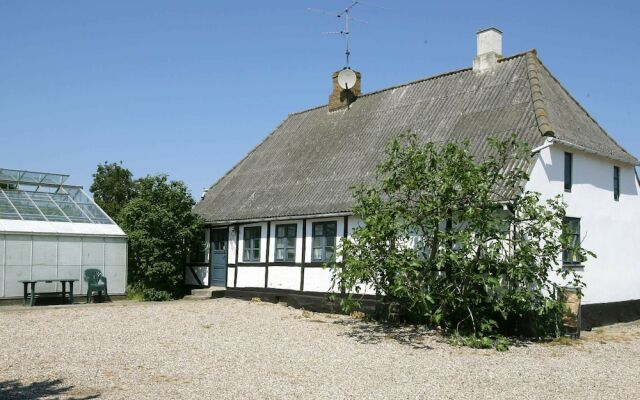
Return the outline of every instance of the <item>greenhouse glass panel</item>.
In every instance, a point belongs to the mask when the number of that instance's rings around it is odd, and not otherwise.
[[[107,216],[79,186],[64,185],[68,175],[54,174],[38,172],[13,170],[0,168],[0,219],[26,220],[60,222],[69,222],[103,224],[113,224],[112,220]]]
[[[69,220],[66,216],[53,200],[47,193],[43,193],[31,192],[32,193],[25,192],[45,216],[49,221],[69,222]]]
[[[40,212],[26,194],[25,192],[19,191],[5,191],[6,196],[24,220],[33,220],[46,221],[46,218]]]
[[[68,195],[58,194],[51,194],[52,198],[68,218],[73,222],[88,223],[93,222],[87,218],[87,217],[80,209],[70,198]]]
[[[81,203],[77,205],[95,222],[93,223],[109,224],[111,223],[110,219],[96,206],[92,204]]]
[[[15,209],[10,202],[6,197],[0,188],[0,219],[8,219],[21,220],[21,217],[17,213]]]

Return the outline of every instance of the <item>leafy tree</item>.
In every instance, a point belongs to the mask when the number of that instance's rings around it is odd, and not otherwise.
[[[93,175],[94,180],[90,188],[92,194],[95,202],[115,221],[119,221],[119,216],[120,212],[124,207],[135,195],[135,187],[131,171],[122,166],[122,162],[118,163],[106,163],[99,164],[96,171]]]
[[[441,327],[449,332],[476,337],[523,330],[523,321],[528,321],[527,332],[545,336],[557,332],[557,321],[564,309],[557,295],[565,285],[572,285],[580,294],[584,285],[576,273],[559,265],[559,256],[569,244],[568,238],[561,234],[565,208],[559,197],[541,202],[541,194],[522,190],[527,177],[525,160],[530,156],[528,149],[514,137],[505,141],[490,140],[492,155],[477,161],[469,150],[467,145],[422,143],[411,133],[394,138],[385,149],[385,158],[377,167],[377,182],[370,185],[362,185],[354,189],[355,201],[354,212],[365,223],[354,230],[351,238],[342,240],[339,252],[342,262],[333,264],[333,286],[352,293],[340,301],[346,311],[358,303],[362,285],[372,286],[379,297],[402,311],[405,318]],[[590,253],[577,248],[582,257]]]
[[[146,176],[136,181],[136,197],[127,203],[120,213],[120,225],[128,235],[129,245],[129,281],[133,290],[141,291],[146,300],[163,300],[176,297],[182,294],[183,288],[185,266],[190,246],[198,236],[202,228],[202,220],[191,212],[194,201],[184,183],[179,181],[169,181],[166,175]]]

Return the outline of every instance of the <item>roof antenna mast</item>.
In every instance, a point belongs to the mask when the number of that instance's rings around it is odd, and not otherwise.
[[[337,14],[328,12],[323,10],[314,9],[308,8],[309,11],[319,12],[327,15],[336,16],[344,20],[344,29],[340,31],[328,32],[321,32],[324,34],[338,34],[344,37],[345,43],[345,54],[346,62],[345,69],[350,69],[349,63],[350,59],[349,39],[350,33],[350,20],[366,23],[366,21],[362,21],[357,19],[350,16],[350,11],[357,5],[361,3],[360,1],[354,1],[343,10]]]

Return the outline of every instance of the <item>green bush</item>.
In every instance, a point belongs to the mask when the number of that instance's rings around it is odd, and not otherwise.
[[[165,175],[144,177],[136,181],[136,197],[127,203],[120,213],[120,225],[128,235],[129,251],[129,281],[133,287],[139,288],[143,292],[145,300],[157,295],[164,299],[165,293],[171,298],[180,297],[184,292],[184,273],[191,244],[198,238],[202,228],[202,220],[191,212],[194,201],[184,183],[168,180]]]
[[[448,334],[455,333],[468,337],[461,343],[475,347],[494,347],[491,337],[501,334],[556,336],[564,306],[557,296],[563,287],[552,276],[558,275],[581,295],[584,285],[576,273],[561,266],[561,252],[571,244],[562,233],[565,206],[559,197],[543,201],[539,193],[523,191],[523,183],[528,181],[527,169],[530,150],[513,137],[505,141],[489,140],[490,154],[481,160],[475,160],[467,145],[422,143],[413,134],[404,134],[392,140],[386,149],[386,158],[378,165],[376,182],[354,188],[354,214],[362,219],[364,224],[354,229],[351,237],[342,239],[338,252],[343,262],[329,264],[333,269],[333,288],[351,293],[340,302],[347,312],[362,299],[358,289],[366,284],[374,288],[377,296],[390,304],[396,304],[405,320],[425,323],[434,328],[439,326]],[[591,253],[577,247],[582,259]],[[502,341],[497,347],[507,347]]]
[[[128,236],[128,265],[129,297],[138,300],[165,300],[181,296],[184,291],[184,272],[188,255],[194,243],[198,243],[202,229],[202,220],[191,212],[195,203],[185,184],[178,181],[169,181],[166,175],[147,176],[133,181],[131,172],[120,164],[106,162],[98,165],[91,188],[95,200],[120,226]]]

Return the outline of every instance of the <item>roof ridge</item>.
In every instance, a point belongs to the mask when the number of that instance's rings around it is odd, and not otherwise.
[[[541,88],[538,67],[539,61],[537,57],[537,51],[535,50],[526,53],[527,74],[529,81],[536,122],[540,131],[543,136],[550,136],[554,138],[555,134],[547,117],[547,114]]]
[[[421,78],[411,81],[368,92],[357,97],[360,98],[369,96],[411,85],[423,82],[437,79],[472,70],[472,66],[464,68],[453,70],[442,73]],[[505,57],[499,59],[498,62],[505,62],[532,53],[536,53],[536,49],[531,49]],[[324,104],[295,112],[289,114],[289,116],[297,115],[322,108],[327,107],[329,104]]]

